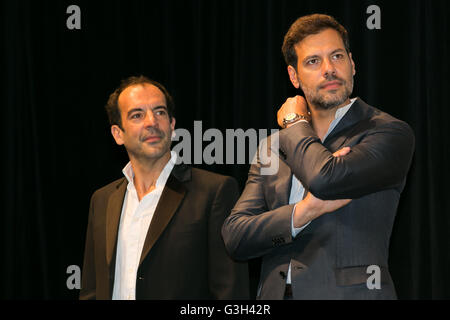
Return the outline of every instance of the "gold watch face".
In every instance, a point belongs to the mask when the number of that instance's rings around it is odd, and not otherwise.
[[[298,115],[295,113],[289,113],[289,115],[288,113],[284,119],[286,121],[290,121],[295,119]]]

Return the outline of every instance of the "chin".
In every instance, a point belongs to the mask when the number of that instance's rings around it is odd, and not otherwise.
[[[346,102],[349,97],[344,93],[337,93],[333,94],[334,93],[321,97],[317,100],[315,105],[321,108],[322,109],[326,110],[334,108]]]
[[[167,153],[161,150],[154,150],[156,151],[145,152],[144,157],[150,159],[158,159],[162,157]]]
[[[145,157],[153,159],[158,159],[163,157],[169,153],[170,153],[170,148],[168,149],[157,148],[153,148],[153,150],[149,150],[145,152]]]
[[[314,105],[318,108],[323,110],[327,110],[335,108],[335,107],[340,105],[342,103],[340,100],[332,99],[318,99],[312,101],[313,105]]]

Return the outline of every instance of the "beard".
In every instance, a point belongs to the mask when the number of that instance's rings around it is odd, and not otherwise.
[[[326,110],[332,109],[344,103],[350,96],[353,90],[353,76],[349,77],[349,81],[347,81],[334,75],[327,75],[326,80],[327,82],[332,81],[340,81],[341,85],[338,89],[327,91],[329,92],[321,92],[323,85],[319,85],[319,86],[315,88],[311,88],[306,86],[298,79],[307,101],[319,109]]]

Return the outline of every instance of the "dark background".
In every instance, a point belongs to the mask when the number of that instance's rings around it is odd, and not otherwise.
[[[449,181],[449,146],[447,141],[449,74],[449,5],[447,1],[268,1],[167,1],[74,1],[2,1],[0,5],[1,149],[1,164],[0,297],[4,299],[75,299],[79,293],[66,287],[68,265],[82,265],[89,201],[94,190],[120,177],[128,156],[113,142],[103,107],[109,94],[126,76],[142,74],[164,83],[175,99],[177,126],[192,130],[194,120],[203,120],[203,129],[276,128],[276,112],[287,97],[297,94],[290,83],[280,49],[285,32],[297,17],[316,12],[331,14],[348,29],[356,71],[354,95],[410,124],[416,134],[416,151],[400,203],[391,241],[390,268],[400,299],[450,299],[450,229],[448,185]],[[206,169],[234,176],[243,188],[249,165],[202,165]],[[81,30],[68,30],[66,7],[76,3],[81,9]],[[366,7],[376,3],[381,9],[381,30],[368,30]],[[258,260],[251,262],[252,289],[254,293],[258,274]]]

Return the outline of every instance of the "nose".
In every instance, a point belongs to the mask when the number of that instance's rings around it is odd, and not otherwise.
[[[150,111],[146,113],[144,121],[144,126],[147,127],[152,127],[156,125],[157,123],[156,117],[154,115],[152,111]]]
[[[326,60],[325,58],[322,66],[323,70],[323,74],[325,78],[327,78],[336,76],[336,69],[332,61],[328,58]]]

